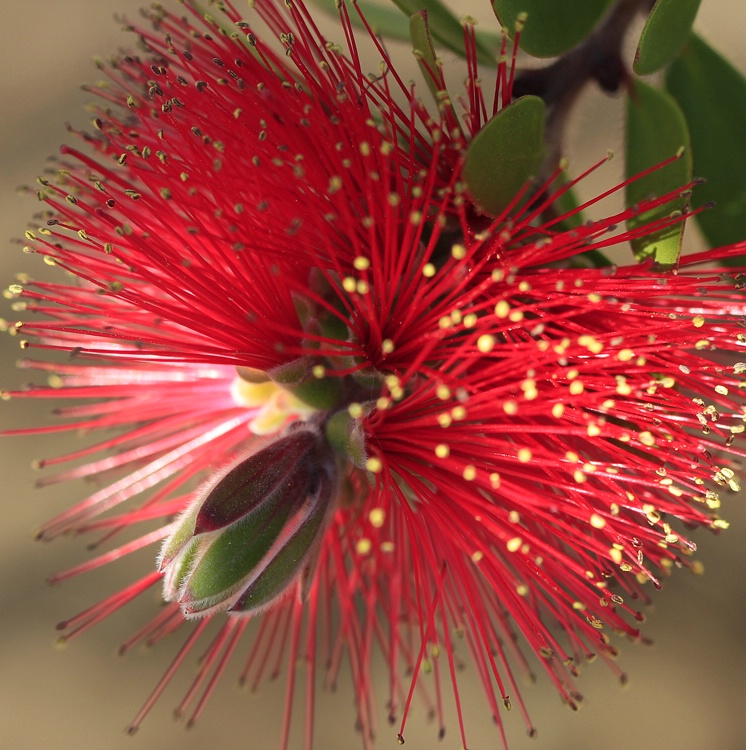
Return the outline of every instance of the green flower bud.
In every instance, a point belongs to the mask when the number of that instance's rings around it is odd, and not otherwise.
[[[164,599],[178,602],[185,616],[203,616],[219,610],[248,613],[269,607],[302,577],[308,578],[332,509],[336,480],[334,460],[323,436],[313,427],[304,425],[237,463],[208,484],[177,521],[171,534],[164,542],[158,561],[158,569],[164,573]]]

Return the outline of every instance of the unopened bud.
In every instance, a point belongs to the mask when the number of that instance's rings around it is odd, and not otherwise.
[[[158,561],[158,569],[164,573],[164,599],[178,602],[185,616],[202,616],[221,610],[249,613],[268,607],[289,590],[292,584],[302,578],[308,578],[332,509],[336,480],[334,460],[323,436],[315,428],[304,426],[277,440],[234,465],[215,480],[210,481],[176,522],[172,533],[164,542]]]

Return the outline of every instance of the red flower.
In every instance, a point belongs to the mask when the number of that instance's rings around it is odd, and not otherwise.
[[[345,5],[340,10],[347,50],[325,43],[303,5],[264,1],[256,10],[286,48],[282,56],[231,9],[205,20],[156,11],[154,32],[137,29],[147,51],[112,64],[86,149],[65,148],[60,172],[40,183],[50,215],[45,228],[27,233],[33,250],[78,278],[60,283],[32,282],[11,289],[41,318],[16,326],[33,347],[71,352],[67,365],[28,360],[24,366],[57,374],[60,387],[15,393],[26,398],[71,398],[63,423],[26,432],[116,429],[97,443],[44,464],[74,463],[42,483],[94,476],[109,484],[42,527],[44,539],[70,531],[101,534],[100,544],[141,525],[147,530],[56,578],[80,574],[164,539],[158,569],[61,625],[70,640],[164,578],[166,606],[121,648],[192,628],[174,663],[131,725],[134,732],[213,618],[222,623],[178,712],[197,718],[228,663],[239,662],[242,681],[260,682],[268,652],[286,655],[288,688],[281,747],[287,746],[298,656],[307,659],[306,745],[311,746],[317,669],[333,684],[345,654],[351,666],[363,743],[371,743],[375,719],[370,670],[376,647],[389,667],[388,713],[401,734],[420,673],[433,672],[434,708],[442,727],[442,692],[451,692],[461,718],[456,669],[468,651],[494,717],[519,700],[515,676],[529,667],[513,635],[519,630],[568,704],[577,705],[576,663],[617,653],[608,631],[637,638],[638,605],[672,566],[690,566],[693,546],[679,527],[719,527],[717,487],[738,488],[726,454],[744,455],[733,441],[744,430],[741,365],[722,364],[743,347],[741,277],[709,269],[738,248],[687,257],[673,273],[642,265],[578,269],[574,256],[630,240],[617,225],[673,195],[567,232],[539,222],[536,207],[492,220],[479,214],[459,181],[467,142],[488,114],[471,76],[466,134],[453,127],[452,112],[435,119],[398,76],[387,57],[380,79],[363,73]],[[259,611],[265,619],[248,655],[239,653],[245,625]],[[495,106],[510,100],[504,68]],[[208,615],[189,626],[183,616]]]

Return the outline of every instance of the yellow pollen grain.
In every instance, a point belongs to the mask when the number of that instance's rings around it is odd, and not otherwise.
[[[520,322],[524,317],[524,312],[517,310],[512,312],[507,316],[511,322]]]
[[[510,312],[510,307],[509,303],[505,300],[500,300],[495,306],[494,313],[497,317],[502,319],[507,318]]]
[[[473,481],[476,476],[476,467],[472,465],[468,465],[464,467],[462,475],[466,481]]]
[[[438,423],[441,427],[446,428],[450,426],[452,422],[451,416],[447,413],[441,413],[437,418]]]
[[[395,347],[393,341],[390,339],[384,339],[381,345],[381,349],[384,354],[389,354],[393,352]]]
[[[704,325],[705,321],[704,317],[702,316],[696,316],[692,319],[692,323],[695,328],[700,328]]]
[[[578,469],[573,472],[573,478],[576,483],[581,484],[585,482],[587,478],[583,471]]]
[[[395,547],[393,542],[389,541],[385,541],[380,544],[380,548],[382,552],[389,553],[393,552]]]
[[[520,537],[515,537],[507,541],[506,546],[507,550],[512,553],[516,552],[520,549],[523,542]]]
[[[343,279],[343,287],[346,292],[351,293],[355,293],[357,285],[356,279],[348,276]]]
[[[353,260],[353,265],[356,270],[362,271],[367,270],[370,266],[370,261],[367,257],[359,256]]]
[[[565,458],[569,461],[573,463],[578,463],[580,459],[578,454],[572,451],[569,451],[565,453]]]
[[[531,461],[532,457],[532,453],[530,449],[526,448],[523,448],[518,451],[517,455],[518,459],[521,463],[527,463]]]
[[[471,558],[474,563],[478,563],[483,559],[484,555],[485,554],[481,551],[476,551],[472,553]]]
[[[383,467],[381,460],[376,457],[371,457],[366,460],[365,466],[368,471],[375,474],[381,472]]]
[[[639,434],[639,439],[642,444],[651,447],[655,445],[655,439],[653,435],[648,431],[644,431]]]
[[[720,394],[721,395],[728,395],[729,391],[727,387],[723,385],[717,385],[714,389],[716,393]]]
[[[436,389],[436,393],[437,397],[441,400],[448,400],[451,396],[451,392],[449,388],[445,385],[440,384]]]
[[[437,457],[443,459],[447,458],[450,454],[450,449],[448,445],[444,443],[440,443],[435,447],[434,451]]]
[[[500,283],[505,279],[505,274],[503,270],[499,269],[494,269],[491,274],[491,280],[495,283]]]
[[[570,384],[569,388],[569,392],[573,395],[580,395],[584,390],[584,386],[582,382],[577,379]]]
[[[565,409],[564,405],[560,403],[555,403],[552,408],[551,412],[553,417],[557,419],[561,418],[563,416]]]
[[[363,295],[367,294],[369,291],[369,284],[365,281],[359,279],[356,283],[355,288],[358,294]]]
[[[598,303],[602,301],[602,296],[596,293],[588,293],[587,298],[590,302],[594,303]]]
[[[376,407],[380,410],[384,410],[390,408],[392,402],[390,398],[386,397],[379,397],[376,402]]]
[[[590,523],[593,528],[599,529],[603,529],[606,525],[606,521],[603,517],[598,514],[594,514],[590,518]]]
[[[509,400],[503,403],[503,409],[505,413],[512,416],[518,413],[519,407],[517,401]]]
[[[378,529],[382,528],[385,522],[385,511],[381,508],[375,508],[370,511],[369,516],[369,520],[371,524],[374,528]]]
[[[312,369],[312,373],[315,378],[320,379],[325,378],[326,370],[324,366],[319,364],[320,365],[315,365]]]
[[[477,346],[478,350],[482,353],[489,353],[494,347],[496,343],[496,340],[494,336],[489,334],[483,334],[478,338],[477,342]]]
[[[493,489],[498,489],[500,485],[501,480],[500,475],[496,472],[492,472],[489,477],[491,485]]]
[[[529,282],[524,280],[519,283],[519,291],[525,293],[530,291],[531,290],[531,286]]]
[[[532,380],[529,385],[523,384],[522,388],[524,392],[524,397],[527,401],[531,401],[536,399],[540,395],[534,384]]]
[[[463,260],[466,256],[466,249],[463,245],[459,244],[454,244],[451,249],[451,254],[453,258],[457,260]]]
[[[598,437],[601,433],[601,429],[599,425],[595,424],[590,424],[587,428],[587,433],[589,437]]]
[[[362,538],[357,541],[355,546],[356,552],[360,555],[365,555],[369,554],[372,548],[372,543],[370,539],[366,538]]]
[[[473,328],[476,324],[478,320],[478,316],[473,313],[469,313],[464,317],[463,322],[464,327],[468,329]]]
[[[436,271],[435,266],[431,263],[426,263],[422,268],[422,275],[427,278],[431,278],[435,275]]]
[[[528,595],[529,591],[528,587],[524,584],[520,584],[516,586],[516,592],[519,596],[524,597]]]
[[[451,414],[454,420],[458,421],[463,420],[466,416],[466,409],[461,405],[455,407],[451,410]]]
[[[623,557],[622,552],[618,549],[613,547],[609,549],[609,557],[617,564],[621,564]]]
[[[631,360],[635,356],[633,350],[629,349],[622,349],[616,354],[616,359],[622,362],[626,362]]]
[[[354,419],[359,419],[363,414],[363,409],[361,403],[354,402],[348,405],[348,414]]]

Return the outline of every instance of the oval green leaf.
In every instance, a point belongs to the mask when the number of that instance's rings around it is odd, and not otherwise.
[[[559,55],[576,45],[589,34],[611,3],[610,0],[542,0],[492,0],[493,9],[498,19],[512,37],[519,14],[526,13],[527,17],[520,39],[520,48],[535,57],[551,57]]]
[[[696,214],[696,220],[706,239],[712,246],[722,246],[742,240],[746,234],[746,78],[698,36],[692,35],[682,54],[672,65],[666,76],[666,89],[675,97],[686,117],[691,134],[693,163],[696,175],[706,178],[707,182],[697,188],[694,194],[694,207],[714,202],[715,207]]]
[[[409,37],[407,24],[402,22],[402,16],[399,9],[389,7],[373,2],[367,2],[363,0],[359,0],[354,4],[358,6],[373,31],[388,40],[396,39],[402,41],[408,41]],[[339,12],[337,0],[310,0],[310,3],[332,16],[339,18]],[[365,29],[365,27],[360,17],[354,8],[349,8],[349,15],[351,23],[357,28]]]
[[[463,171],[463,177],[476,204],[485,213],[496,216],[502,213],[526,184],[540,172],[544,154],[545,105],[540,98],[533,96],[524,96],[502,109],[477,133],[469,147]]]
[[[393,0],[394,4],[404,13],[409,16],[426,11],[429,30],[434,40],[440,44],[463,57],[465,56],[465,48],[464,29],[461,23],[445,5],[439,0]],[[477,51],[477,57],[480,63],[495,65],[496,57],[499,53],[500,41],[498,37],[486,37],[478,34],[476,39]]]
[[[447,92],[444,86],[444,81],[437,81],[436,77],[442,78],[432,40],[428,14],[425,10],[411,15],[409,22],[409,32],[414,54],[426,83],[437,104],[447,100]]]
[[[658,197],[685,187],[692,180],[692,161],[688,128],[681,110],[671,96],[640,81],[633,81],[627,109],[626,175],[631,178],[683,151],[679,159],[632,182],[626,188],[626,199],[629,205],[635,205],[653,196]],[[652,256],[663,267],[671,267],[678,261],[685,222],[679,221],[659,231],[648,233],[631,241],[635,256],[640,262]],[[627,221],[628,229],[633,230],[650,223],[661,220],[687,208],[688,196],[683,196],[661,206],[644,212]]]
[[[657,0],[647,19],[641,34],[633,65],[634,71],[640,75],[646,75],[656,72],[669,63],[678,55],[688,38],[702,0]]]

